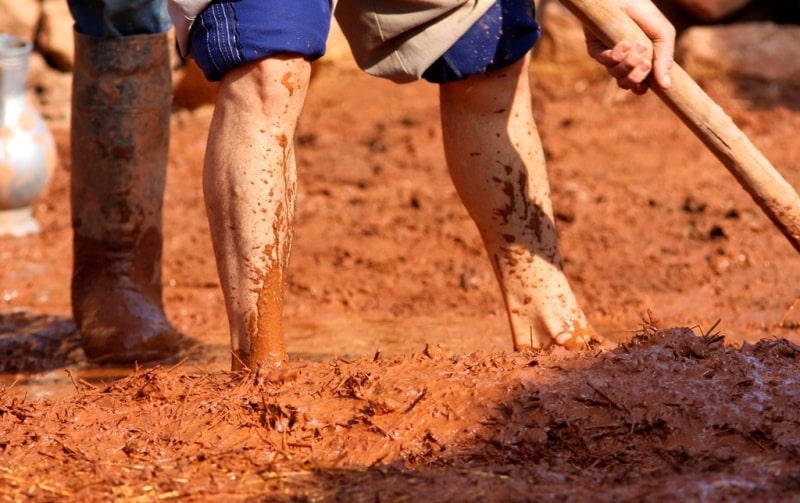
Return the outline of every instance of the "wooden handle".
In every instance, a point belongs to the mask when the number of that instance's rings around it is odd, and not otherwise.
[[[788,239],[796,250],[800,253],[800,199],[796,191],[780,174],[729,117],[677,63],[672,66],[670,88],[665,90],[659,87],[652,74],[648,78],[649,87],[711,151],[725,166],[759,206]],[[609,48],[621,41],[642,42],[652,49],[652,42],[641,29],[624,11],[619,3],[611,0],[559,0],[579,19]]]

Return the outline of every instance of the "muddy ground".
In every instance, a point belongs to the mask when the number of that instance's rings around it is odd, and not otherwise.
[[[800,501],[800,307],[793,309],[800,279],[797,253],[716,160],[654,96],[636,97],[621,93],[593,66],[557,66],[539,62],[533,66],[534,105],[546,149],[566,269],[590,319],[605,337],[624,343],[614,351],[513,353],[495,282],[477,234],[449,182],[440,145],[435,87],[424,83],[396,86],[329,63],[318,65],[298,134],[299,194],[296,236],[285,314],[291,363],[279,371],[230,374],[225,315],[207,231],[200,186],[201,162],[211,106],[175,107],[165,214],[164,285],[167,314],[186,336],[183,359],[173,367],[100,369],[85,363],[70,316],[69,127],[69,76],[37,67],[31,76],[38,101],[57,139],[60,165],[48,191],[33,209],[43,228],[39,236],[0,239],[0,330],[3,372],[0,393],[0,499],[9,500],[154,501],[158,500],[381,501]],[[800,186],[800,102],[796,90],[777,85],[707,81],[703,85],[793,185]]]

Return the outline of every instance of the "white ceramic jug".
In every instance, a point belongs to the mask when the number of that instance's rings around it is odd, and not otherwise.
[[[0,33],[0,235],[22,236],[39,232],[40,226],[33,216],[31,205],[46,188],[52,176],[56,161],[56,153],[52,134],[38,111],[26,98],[26,86],[32,43],[19,37]]]

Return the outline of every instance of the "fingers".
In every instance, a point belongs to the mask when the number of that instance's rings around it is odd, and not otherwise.
[[[674,38],[668,43],[654,43],[654,74],[657,82],[661,88],[666,89],[670,87],[671,83],[671,78],[670,74],[673,64]]]
[[[624,89],[629,89],[640,94],[645,91],[647,87],[643,83],[652,69],[652,65],[647,58],[647,47],[641,43],[637,43],[632,46],[630,42],[624,41],[612,47],[610,54],[611,63],[607,66],[608,73],[618,80],[618,85]]]
[[[670,72],[674,59],[675,38],[676,34],[674,27],[658,8],[650,0],[628,0],[625,4],[625,11],[653,42],[654,55],[653,60],[653,70],[656,81],[660,87],[666,89],[671,85]]]
[[[666,89],[671,84],[670,73],[673,63],[675,39],[675,30],[672,24],[650,0],[623,0],[622,6],[627,15],[640,27],[647,37],[651,39],[653,48],[652,61],[647,46],[642,42],[632,43],[624,40],[611,48],[606,47],[594,34],[585,30],[588,53],[606,67],[609,74],[615,78],[622,89],[629,89],[638,94],[643,94],[647,89],[646,77],[652,72],[659,87]]]
[[[607,48],[591,34],[587,32],[587,48],[589,53],[593,58],[606,67],[608,73],[617,80],[618,85],[622,88],[631,90],[638,94],[644,93],[647,87],[644,81],[653,67],[647,57],[647,47],[641,43],[633,44],[627,41],[620,42],[612,48]]]

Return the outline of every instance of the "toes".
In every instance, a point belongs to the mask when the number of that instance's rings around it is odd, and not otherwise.
[[[570,350],[580,350],[588,347],[592,347],[596,344],[600,345],[605,344],[604,340],[598,336],[596,332],[590,327],[586,327],[562,332],[555,337],[556,344]]]

